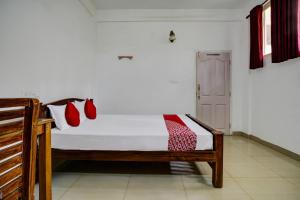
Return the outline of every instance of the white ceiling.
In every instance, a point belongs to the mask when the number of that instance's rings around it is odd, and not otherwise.
[[[94,0],[96,4],[97,9],[235,9],[242,8],[246,5],[249,0]]]

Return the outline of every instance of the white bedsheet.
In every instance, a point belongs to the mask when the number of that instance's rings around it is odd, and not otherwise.
[[[119,150],[124,151],[128,150],[145,151],[168,151],[168,142],[169,134],[164,121],[163,115],[104,115],[102,114],[97,116],[97,120],[86,120],[78,127],[72,127],[62,131],[56,128],[52,128],[52,148],[68,150]],[[178,115],[183,121],[197,136],[197,145],[196,150],[208,150],[213,148],[213,138],[212,134],[200,126],[184,115]]]

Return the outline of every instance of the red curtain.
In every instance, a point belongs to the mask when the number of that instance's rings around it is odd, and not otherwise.
[[[264,67],[263,66],[263,46],[262,21],[262,14],[263,8],[260,4],[250,11],[250,69],[255,69]]]
[[[298,0],[271,0],[271,23],[272,57],[272,62],[277,63],[285,61],[289,59],[295,58],[299,56],[298,43]]]
[[[298,56],[300,56],[300,0],[298,0]]]

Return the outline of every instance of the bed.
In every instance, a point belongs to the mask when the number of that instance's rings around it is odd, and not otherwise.
[[[208,162],[212,169],[212,182],[214,187],[221,188],[223,183],[223,133],[208,126],[189,115],[177,115],[197,136],[197,141],[196,150],[192,151],[168,151],[168,133],[162,115],[100,115],[94,120],[88,120],[84,122],[78,127],[70,128],[62,131],[57,129],[53,123],[52,128],[52,159],[59,160],[86,160],[109,161],[148,161],[152,162],[171,161],[183,161],[194,162],[199,161]],[[82,99],[74,98],[69,98],[42,105],[41,106],[40,117],[47,118],[51,117],[47,105],[63,105],[70,101],[83,101]]]

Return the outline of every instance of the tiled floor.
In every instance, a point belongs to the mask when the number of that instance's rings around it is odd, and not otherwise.
[[[219,199],[238,200],[300,200],[300,162],[294,160],[262,145],[242,137],[236,136],[225,136],[224,161],[224,187],[220,189],[213,188],[211,184],[211,171],[209,167],[206,163],[196,163],[202,175],[189,174],[183,175],[179,175],[165,174],[161,175],[153,174],[137,174],[77,173],[56,172],[53,176],[53,199],[70,200],[174,200],[215,200]],[[37,200],[39,195],[36,195]]]

